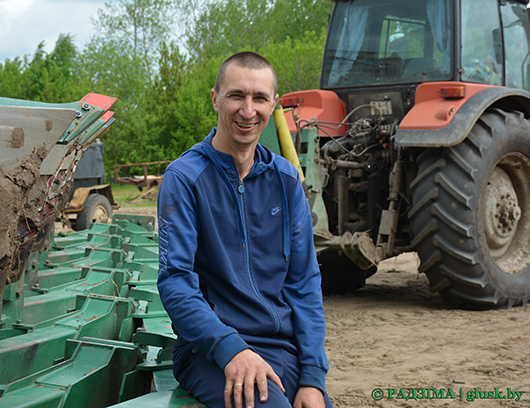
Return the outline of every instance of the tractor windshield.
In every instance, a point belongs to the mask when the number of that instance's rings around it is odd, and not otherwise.
[[[322,89],[376,85],[399,84],[451,79],[451,57],[452,53],[451,0],[388,0],[384,1],[358,0],[353,2],[337,1],[332,18],[325,51],[322,74]]]

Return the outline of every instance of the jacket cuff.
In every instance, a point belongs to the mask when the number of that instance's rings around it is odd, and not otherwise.
[[[252,349],[237,333],[232,333],[226,337],[221,340],[217,345],[213,353],[213,359],[218,366],[223,370],[227,364],[231,361],[233,357],[242,351],[246,349]]]
[[[301,374],[299,384],[300,387],[305,386],[317,388],[321,390],[324,395],[325,393],[325,382],[326,370],[316,366],[310,365],[301,365]]]

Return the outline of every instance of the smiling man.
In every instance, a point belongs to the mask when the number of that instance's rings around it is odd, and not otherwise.
[[[275,71],[269,62],[257,53],[243,52],[234,55],[221,64],[211,96],[214,107],[218,114],[218,126],[200,143],[193,147],[167,168],[159,194],[158,211],[159,220],[160,258],[158,287],[162,301],[169,315],[178,338],[174,350],[174,375],[180,383],[210,408],[271,407],[320,408],[333,407],[325,391],[325,377],[328,367],[324,346],[325,325],[320,286],[320,275],[313,245],[311,216],[298,173],[291,164],[257,143],[278,101]]]

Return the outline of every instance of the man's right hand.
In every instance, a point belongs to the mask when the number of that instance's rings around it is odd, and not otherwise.
[[[285,393],[285,390],[280,379],[273,370],[271,366],[256,353],[249,349],[246,349],[236,355],[225,367],[224,371],[226,379],[224,394],[225,404],[226,408],[232,408],[232,394],[235,402],[235,408],[243,408],[243,393],[246,408],[254,408],[254,394],[255,384],[257,384],[260,402],[266,402],[268,397],[267,377],[273,382]]]

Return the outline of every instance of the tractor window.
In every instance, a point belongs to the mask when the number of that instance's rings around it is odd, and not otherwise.
[[[393,16],[386,16],[383,22],[383,32],[381,36],[382,43],[380,46],[380,58],[399,57],[403,59],[416,58],[422,58],[425,53],[425,21],[404,20]]]
[[[501,7],[501,15],[503,24],[505,51],[505,72],[506,76],[505,85],[512,88],[522,88],[530,91],[530,80],[529,73],[530,63],[528,37],[528,13],[526,8],[521,4],[509,2],[506,5]]]
[[[500,48],[500,22],[498,14],[498,0],[482,0],[479,8],[475,0],[462,0],[461,4],[462,38],[462,66],[463,72],[460,78],[464,81],[496,85],[502,85],[502,51]]]
[[[451,79],[451,0],[388,0],[375,3],[370,0],[357,0],[352,3],[337,0],[330,25],[324,58],[322,74],[322,85],[323,89],[374,85],[399,84]]]

